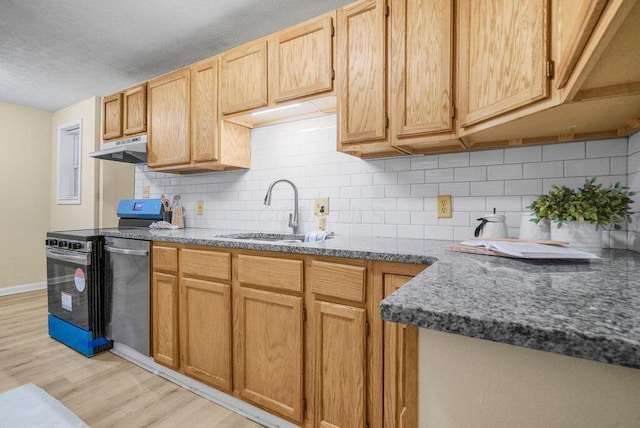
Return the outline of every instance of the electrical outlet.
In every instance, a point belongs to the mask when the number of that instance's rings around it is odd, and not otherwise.
[[[319,197],[314,199],[314,215],[318,215],[320,212],[320,207],[324,205],[324,214],[328,214],[329,212],[329,198],[327,197]]]
[[[197,203],[197,207],[196,212],[197,215],[203,215],[204,211],[204,202],[203,200],[199,200]]]
[[[143,198],[149,198],[150,194],[150,190],[149,186],[143,186]]]
[[[437,195],[437,218],[452,218],[452,199],[451,195]]]

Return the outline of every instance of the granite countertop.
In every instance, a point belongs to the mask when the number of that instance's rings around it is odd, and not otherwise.
[[[180,230],[114,229],[103,230],[105,236],[129,238],[197,245],[351,258],[356,258],[433,265],[380,303],[382,319],[436,330],[630,367],[640,368],[640,254],[624,250],[603,250],[602,260],[589,262],[530,261],[450,252],[446,250],[448,241],[338,236],[320,243],[265,243],[219,237],[236,231],[188,228]]]

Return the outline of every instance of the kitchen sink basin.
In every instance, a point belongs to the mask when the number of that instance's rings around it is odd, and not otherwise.
[[[220,237],[224,238],[255,241],[275,243],[297,243],[304,242],[304,235],[300,234],[265,233],[253,232],[247,233],[242,233],[223,235]]]

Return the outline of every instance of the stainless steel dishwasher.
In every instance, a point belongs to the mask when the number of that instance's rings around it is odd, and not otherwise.
[[[149,357],[150,354],[150,241],[105,237],[106,270],[105,279],[111,298],[109,303],[110,311],[109,322],[107,326],[107,337],[117,343],[123,344]]]

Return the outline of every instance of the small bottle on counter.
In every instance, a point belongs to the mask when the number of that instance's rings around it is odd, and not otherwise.
[[[325,208],[322,204],[322,206],[320,206],[319,212],[316,216],[316,231],[319,232],[325,232],[326,228],[327,216],[325,212]]]

